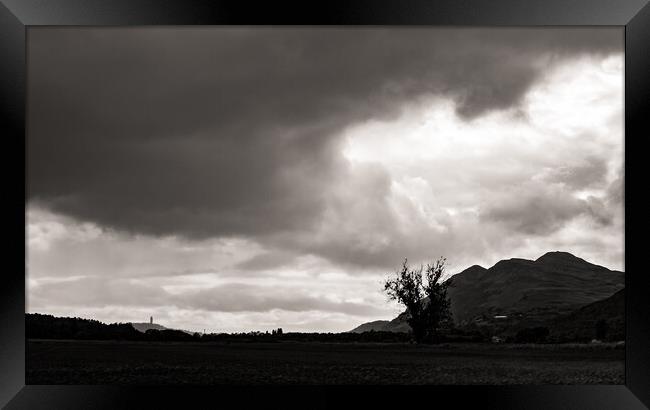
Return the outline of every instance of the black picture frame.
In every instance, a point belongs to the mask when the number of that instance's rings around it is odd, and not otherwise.
[[[357,0],[290,3],[285,1],[263,2],[224,0],[2,0],[0,7],[0,74],[3,146],[2,168],[5,181],[5,234],[3,240],[5,260],[16,262],[5,269],[0,288],[0,405],[7,408],[80,409],[201,407],[220,407],[227,403],[239,407],[351,407],[431,405],[459,408],[532,409],[642,409],[650,406],[650,299],[645,295],[650,288],[649,274],[642,269],[643,253],[634,238],[642,238],[647,224],[642,214],[644,186],[643,142],[649,134],[646,127],[650,104],[650,12],[647,0],[479,0],[409,1]],[[517,26],[612,25],[625,27],[625,192],[626,356],[625,386],[405,386],[381,387],[323,386],[301,387],[208,386],[204,387],[50,386],[25,385],[25,245],[20,239],[26,211],[19,198],[26,190],[19,176],[26,182],[25,149],[26,31],[31,26],[227,25],[231,24],[262,25],[390,25]]]

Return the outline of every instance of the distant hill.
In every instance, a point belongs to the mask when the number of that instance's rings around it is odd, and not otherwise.
[[[136,330],[145,333],[150,330],[159,331],[179,331],[191,335],[192,335],[196,332],[191,332],[186,330],[180,329],[171,329],[161,325],[154,323],[141,322],[139,323],[130,323]]]
[[[377,320],[379,321],[368,322],[361,325],[350,331],[350,332],[355,333],[362,333],[368,331],[386,331],[386,326],[391,322],[387,320]]]
[[[164,330],[169,329],[161,325],[153,323],[144,322],[140,323],[131,323],[132,326],[137,330],[143,333],[144,333],[148,330],[152,329],[157,330]]]
[[[25,320],[27,339],[63,339],[96,340],[165,341],[176,341],[193,340],[193,336],[188,332],[165,328],[159,325],[145,324],[151,327],[143,332],[138,330],[130,323],[120,323],[106,324],[98,321],[74,317],[57,317],[50,315],[27,313]]]
[[[535,260],[529,260],[516,258],[500,261],[489,269],[476,265],[468,268],[450,278],[452,283],[448,290],[454,322],[457,327],[487,327],[499,329],[510,328],[514,330],[525,327],[543,325],[553,318],[570,313],[586,305],[605,299],[624,288],[624,273],[593,264],[566,252],[549,252]],[[380,321],[363,324],[352,331],[357,332],[361,329],[403,332],[409,330],[403,313],[391,321]],[[507,316],[504,320],[495,316]]]
[[[25,324],[26,328],[26,337],[33,339],[73,339],[96,340],[139,340],[143,336],[141,332],[136,331],[130,323],[123,323],[105,324],[96,320],[92,320],[80,318],[60,317],[34,313],[36,314],[26,314]]]

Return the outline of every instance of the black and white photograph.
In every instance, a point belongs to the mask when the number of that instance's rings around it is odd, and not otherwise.
[[[27,30],[25,265],[26,384],[209,385],[377,385],[621,385],[625,383],[624,102],[625,47],[623,27],[435,27],[344,26],[42,27]]]

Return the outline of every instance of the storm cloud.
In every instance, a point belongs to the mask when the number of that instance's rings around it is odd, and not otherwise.
[[[337,180],[347,178],[340,154],[340,132],[349,125],[373,118],[398,115],[403,104],[431,94],[448,96],[455,102],[457,112],[467,121],[491,110],[505,109],[517,104],[550,62],[584,53],[610,53],[621,50],[621,38],[611,30],[562,29],[558,30],[530,29],[451,30],[447,29],[222,29],[31,29],[29,40],[29,92],[28,183],[29,199],[62,213],[113,228],[154,235],[181,235],[192,239],[226,235],[261,235],[283,231],[308,230],[322,218],[324,201]]]

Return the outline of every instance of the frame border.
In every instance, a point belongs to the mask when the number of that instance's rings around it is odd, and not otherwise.
[[[5,175],[12,175],[8,197],[17,198],[26,192],[25,106],[26,74],[25,68],[27,27],[33,26],[228,25],[337,25],[559,26],[570,25],[590,25],[625,26],[625,244],[626,284],[626,356],[625,385],[557,386],[395,386],[383,387],[319,386],[307,387],[215,386],[205,387],[47,386],[25,385],[25,245],[16,241],[25,219],[25,209],[17,199],[9,203],[10,214],[6,219],[11,235],[3,236],[4,248],[15,264],[5,275],[0,291],[0,369],[0,405],[11,409],[26,408],[169,408],[205,403],[281,407],[315,407],[404,406],[404,399],[460,406],[506,409],[642,409],[650,406],[650,322],[649,275],[641,270],[642,256],[631,239],[646,232],[646,224],[638,204],[641,199],[641,141],[647,134],[650,88],[650,7],[647,0],[526,0],[444,0],[434,3],[428,0],[411,0],[407,3],[387,0],[333,0],[318,3],[260,2],[256,4],[250,0],[110,0],[2,0],[0,7],[0,104],[4,142],[8,145],[2,167]],[[23,183],[12,177],[22,169]]]

